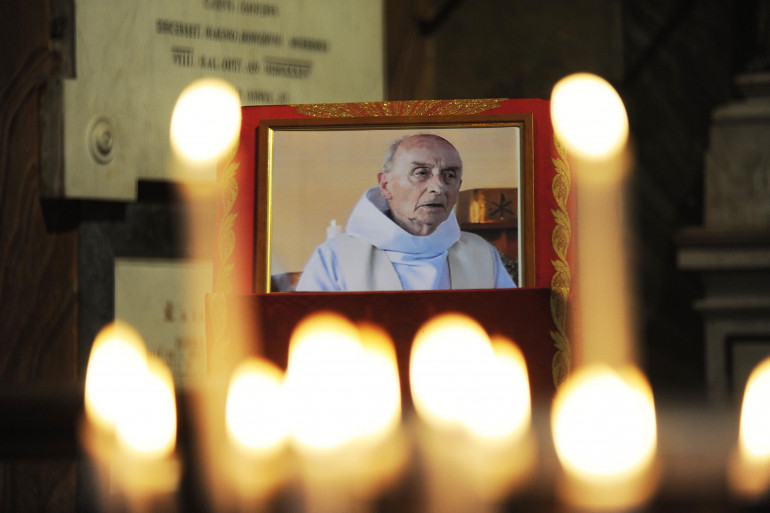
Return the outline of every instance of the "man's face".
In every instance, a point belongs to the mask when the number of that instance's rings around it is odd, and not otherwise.
[[[456,202],[462,181],[462,163],[458,152],[447,142],[437,139],[416,136],[402,141],[394,154],[390,171],[378,173],[378,177],[381,194],[388,202],[396,223],[411,234],[423,236],[433,233],[440,224],[447,219]]]

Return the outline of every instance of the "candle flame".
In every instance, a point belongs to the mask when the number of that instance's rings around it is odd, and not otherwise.
[[[649,467],[653,460],[656,446],[656,419],[651,389],[643,375],[635,369],[629,369],[621,374],[602,364],[577,370],[559,389],[553,405],[552,428],[557,455],[565,468],[586,480],[607,482],[626,478]]]
[[[572,151],[587,158],[596,159],[615,154],[624,147],[628,136],[628,121],[624,105],[619,95],[607,81],[595,75],[584,73],[577,73],[563,78],[553,88],[551,99],[551,113],[554,129],[559,139]]]
[[[760,363],[752,372],[747,382],[743,399],[740,423],[740,447],[747,458],[764,461],[770,464],[770,357]]]
[[[166,365],[158,357],[148,356],[141,336],[131,326],[118,321],[101,330],[93,342],[86,375],[85,396],[86,413],[91,423],[107,432],[114,432],[119,442],[127,449],[147,457],[158,457],[167,455],[173,451],[176,438],[176,406],[172,374]]]
[[[749,377],[745,389],[741,411],[738,446],[731,453],[728,462],[728,482],[732,491],[744,499],[757,500],[765,496],[770,488],[770,358],[766,358],[756,366]]]
[[[529,427],[530,413],[530,399],[528,378],[523,355],[512,342],[498,338],[493,346],[483,328],[470,318],[457,314],[445,314],[429,321],[420,330],[413,344],[410,362],[410,383],[415,410],[427,423],[441,429],[464,428],[477,437],[488,439],[499,439],[523,433]]]
[[[146,353],[144,343],[139,334],[130,326],[119,321],[104,327],[97,335],[93,343],[86,374],[85,389],[85,407],[87,416],[92,423],[106,430],[112,430],[119,416],[120,408],[137,395],[136,385],[146,371]]]
[[[151,356],[146,361],[145,370],[136,384],[137,395],[131,396],[121,407],[116,425],[118,439],[128,448],[145,457],[163,457],[173,452],[176,440],[177,423],[176,404],[172,373],[166,364],[159,357]]]
[[[270,362],[256,358],[249,358],[237,367],[231,379],[226,404],[226,422],[228,435],[239,446],[254,454],[266,456],[275,454],[283,448],[288,434],[283,387],[283,372]]]
[[[381,328],[370,324],[363,324],[358,326],[364,353],[366,371],[361,375],[368,383],[364,386],[370,393],[368,401],[364,401],[362,415],[362,422],[360,436],[376,438],[389,434],[399,425],[401,418],[401,400],[400,385],[395,348],[391,339]]]
[[[529,426],[531,418],[531,406],[529,382],[525,359],[520,349],[511,340],[498,336],[491,339],[495,357],[494,365],[486,376],[486,390],[479,390],[487,399],[475,402],[475,408],[467,423],[469,428],[478,436],[489,439],[500,439],[508,437],[521,437]]]
[[[241,120],[241,112],[240,95],[234,87],[222,80],[210,78],[197,80],[184,89],[177,100],[172,116],[170,133],[172,148],[182,157],[193,162],[201,162],[210,161],[224,155],[235,143],[239,135]]]
[[[289,361],[285,384],[290,404],[290,429],[293,439],[301,446],[311,449],[327,450],[339,447],[349,442],[386,431],[393,422],[395,408],[400,408],[400,394],[392,350],[383,348],[393,344],[369,328],[364,329],[368,342],[362,344],[358,328],[344,317],[330,313],[318,313],[303,320],[292,335],[289,350]],[[382,402],[372,400],[377,397],[382,398]]]

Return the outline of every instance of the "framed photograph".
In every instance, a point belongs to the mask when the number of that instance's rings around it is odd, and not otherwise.
[[[257,252],[255,260],[255,289],[259,292],[294,292],[297,281],[316,248],[326,240],[344,232],[347,219],[366,190],[378,187],[378,174],[382,171],[387,151],[396,141],[421,139],[428,135],[449,143],[456,151],[461,174],[459,193],[454,199],[457,220],[462,231],[476,233],[495,246],[514,282],[522,286],[534,283],[533,201],[532,114],[524,113],[492,116],[450,116],[355,119],[299,119],[265,120],[259,127],[259,155],[257,165],[257,190],[266,192],[267,198],[258,200],[256,207]],[[418,183],[402,194],[409,195],[422,192]],[[411,174],[413,158],[407,161]]]
[[[533,353],[553,367],[554,381],[565,374],[571,362],[567,314],[572,272],[572,235],[573,201],[570,165],[562,146],[554,138],[548,101],[537,99],[472,99],[263,106],[244,108],[239,146],[218,165],[217,239],[214,260],[214,292],[208,303],[214,345],[225,345],[229,303],[237,297],[252,296],[263,312],[272,312],[269,319],[260,316],[267,330],[301,312],[342,307],[341,313],[356,317],[346,299],[350,293],[370,304],[389,304],[383,311],[396,311],[410,293],[426,316],[458,301],[466,292],[449,288],[474,289],[473,300],[502,318],[520,319]],[[381,176],[392,147],[395,167],[401,146],[391,144],[417,136],[452,148],[446,160],[462,162],[435,167],[442,172],[462,167],[457,197],[431,207],[446,212],[451,204],[460,231],[493,247],[516,289],[493,291],[494,286],[444,287],[429,293],[393,288],[357,289],[377,292],[318,293],[302,288],[298,279],[321,244],[351,230],[352,213],[364,197],[388,203]],[[546,326],[531,326],[526,308],[512,316],[509,305],[526,303],[513,299],[525,289],[543,289],[551,320]],[[358,316],[388,324],[369,308]]]
[[[567,253],[571,233],[569,206],[570,178],[566,161],[553,140],[547,100],[446,100],[436,101],[304,105],[245,108],[240,147],[220,165],[219,180],[221,190],[219,235],[214,290],[222,292],[269,293],[294,290],[296,281],[315,249],[328,237],[345,230],[354,206],[368,188],[378,187],[378,174],[382,169],[389,146],[401,137],[427,133],[441,137],[453,146],[462,162],[462,183],[454,210],[462,231],[475,233],[490,242],[496,249],[517,287],[550,287],[553,274],[568,270]]]

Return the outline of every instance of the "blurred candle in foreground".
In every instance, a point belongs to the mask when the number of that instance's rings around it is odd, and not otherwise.
[[[283,391],[283,372],[272,363],[264,359],[251,357],[245,360],[235,369],[228,388],[225,410],[227,436],[230,442],[228,463],[223,466],[242,510],[261,510],[287,479],[289,470],[284,456],[288,435],[285,397]]]
[[[534,444],[530,437],[531,399],[525,361],[519,349],[509,340],[498,337],[491,343],[483,328],[470,318],[457,314],[445,314],[430,320],[420,329],[412,347],[410,362],[410,380],[413,403],[421,422],[416,426],[426,474],[428,512],[482,511],[492,509],[529,475],[534,455]]]
[[[364,354],[356,326],[340,316],[329,314],[320,314],[305,319],[296,329],[290,341],[286,386],[291,408],[290,426],[293,439],[299,446],[311,451],[331,449],[342,446],[356,438],[361,420],[360,415],[366,398],[355,388],[363,373]]]
[[[86,373],[85,390],[85,410],[89,422],[104,432],[112,434],[122,406],[132,400],[139,392],[137,388],[146,370],[146,350],[140,335],[130,326],[119,321],[104,327],[96,336],[92,346]]]
[[[601,364],[579,368],[559,388],[552,407],[552,432],[556,451],[565,473],[559,492],[570,506],[593,511],[616,511],[632,509],[641,505],[651,496],[656,484],[655,458],[657,442],[656,416],[651,389],[645,378],[637,369],[630,367],[617,371]]]
[[[625,216],[623,189],[627,173],[627,157],[628,121],[622,100],[609,83],[594,75],[581,73],[565,77],[554,86],[551,99],[551,115],[555,133],[567,150],[576,171],[576,184],[579,303],[582,320],[580,336],[583,362],[622,365],[634,361],[632,307],[628,298],[633,296],[628,277],[628,237]]]
[[[185,158],[192,162],[200,162],[211,161],[223,155],[230,150],[237,140],[240,131],[241,115],[240,97],[238,91],[230,84],[220,79],[204,78],[195,81],[185,88],[178,98],[172,114],[170,130],[172,148],[178,156]]]
[[[358,327],[343,317],[330,313],[320,313],[308,317],[299,324],[291,337],[285,385],[290,412],[289,423],[291,438],[299,453],[305,493],[305,511],[338,512],[363,510],[383,487],[394,480],[402,468],[405,452],[399,429],[401,407],[399,382],[392,342],[382,331],[370,326]]]
[[[235,371],[231,380],[226,405],[226,425],[229,438],[246,450],[259,456],[267,456],[279,452],[284,447],[287,436],[285,405],[283,394],[283,373],[272,363],[262,359],[250,358],[241,364]]]
[[[361,376],[364,382],[364,388],[367,399],[363,405],[359,436],[376,441],[388,436],[400,426],[402,409],[401,402],[400,382],[395,348],[391,339],[382,329],[372,324],[362,323],[357,326],[363,350],[364,364],[364,371]]]
[[[151,458],[161,458],[170,455],[175,448],[177,425],[176,402],[171,371],[159,357],[149,356],[146,361],[144,371],[136,384],[136,394],[126,398],[126,402],[122,404],[118,411],[116,424],[118,439],[127,449]]]
[[[148,511],[159,505],[163,508],[171,507],[180,473],[178,463],[173,455],[176,439],[176,406],[173,382],[170,370],[159,358],[147,355],[144,343],[136,331],[126,324],[117,322],[103,329],[97,336],[93,344],[86,375],[85,403],[87,420],[83,432],[83,443],[89,455],[96,463],[103,485],[101,500],[122,500],[130,511]],[[110,489],[114,489],[118,495],[113,498]]]
[[[728,477],[731,489],[738,495],[749,500],[755,500],[766,496],[770,490],[770,358],[765,358],[752,372],[746,384],[741,411],[738,446],[731,456],[728,469]]]

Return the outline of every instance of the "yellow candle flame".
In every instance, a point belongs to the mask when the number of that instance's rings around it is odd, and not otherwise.
[[[85,406],[89,421],[103,430],[115,433],[119,442],[129,450],[146,457],[159,457],[167,455],[173,451],[176,438],[176,407],[173,380],[170,370],[159,358],[147,355],[144,343],[140,335],[128,325],[118,321],[102,329],[94,340],[86,373]]]
[[[481,399],[475,402],[465,423],[477,436],[488,439],[503,439],[509,437],[521,437],[529,427],[531,416],[531,406],[529,382],[525,359],[522,352],[512,341],[500,336],[492,337],[492,345],[496,359],[483,380],[477,383],[485,388],[480,389]]]
[[[210,161],[224,155],[235,143],[239,135],[241,120],[241,107],[239,93],[233,86],[219,79],[207,78],[197,80],[184,89],[178,99],[172,115],[170,133],[172,147],[179,156],[194,162]]]
[[[303,320],[292,335],[289,350],[289,361],[285,384],[290,407],[289,423],[292,437],[302,447],[321,450],[332,449],[388,429],[394,415],[394,394],[399,394],[397,372],[391,357],[383,358],[382,337],[371,337],[367,347],[362,343],[358,328],[344,317],[329,313],[320,313]],[[385,398],[381,404],[375,404],[374,397]]]
[[[359,436],[375,438],[384,436],[390,433],[400,424],[401,416],[401,397],[399,376],[395,348],[391,339],[381,328],[370,324],[363,324],[358,326],[364,353],[366,371],[362,376],[368,383],[364,386],[371,394],[368,401],[364,402],[361,414],[362,422]]]
[[[167,365],[158,357],[150,356],[146,362],[145,371],[136,384],[138,394],[127,398],[127,402],[120,409],[116,426],[118,438],[127,448],[144,457],[164,457],[173,452],[176,440],[177,424],[176,404],[172,374]]]
[[[457,314],[446,314],[430,320],[420,329],[413,345],[410,360],[410,380],[413,402],[418,415],[429,424],[440,429],[465,429],[478,438],[501,439],[523,433],[529,428],[530,412],[529,383],[523,356],[511,341],[496,340],[494,348],[483,328],[470,318]]]
[[[770,464],[770,358],[766,358],[752,372],[747,382],[743,399],[740,423],[740,446],[743,453],[747,458],[757,461],[763,461]]]
[[[739,437],[737,448],[731,452],[728,462],[728,482],[732,491],[744,499],[755,500],[765,497],[770,487],[770,358],[766,358],[756,366],[749,377],[745,388],[740,419]]]
[[[121,322],[115,322],[102,329],[97,335],[93,343],[86,374],[85,391],[85,407],[88,418],[95,425],[107,430],[112,430],[119,416],[120,408],[138,394],[136,387],[146,371],[146,353],[144,343],[139,334],[130,326]]]
[[[605,80],[595,75],[584,73],[577,73],[563,78],[553,88],[551,99],[551,113],[554,129],[559,139],[572,152],[589,159],[598,159],[617,153],[624,147],[628,137],[628,121],[622,100],[613,87]]]
[[[653,461],[656,447],[656,419],[651,389],[643,375],[632,367],[621,373],[601,364],[577,370],[560,388],[554,401],[552,416],[552,428],[556,451],[562,464],[568,472],[586,480],[607,483],[624,479],[648,468]]]
[[[283,386],[283,372],[272,363],[262,359],[249,358],[237,367],[231,379],[226,404],[226,423],[228,435],[239,446],[253,454],[264,456],[269,456],[277,453],[284,447],[288,433]]]

